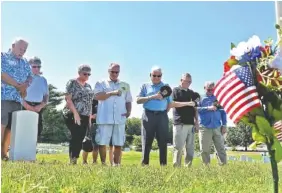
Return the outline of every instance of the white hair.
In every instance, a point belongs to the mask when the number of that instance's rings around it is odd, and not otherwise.
[[[23,38],[19,37],[15,38],[12,43],[12,44],[16,44],[20,42],[26,42],[24,43],[28,44],[28,41]]]
[[[151,69],[151,73],[157,71],[161,73],[162,73],[162,69],[161,68],[157,66],[153,66]]]
[[[216,84],[212,81],[206,81],[204,85],[206,87],[208,87],[212,85],[214,85]]]

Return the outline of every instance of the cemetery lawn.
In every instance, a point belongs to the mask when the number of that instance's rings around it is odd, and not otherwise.
[[[222,167],[217,165],[214,158],[210,167],[203,167],[199,158],[195,158],[192,168],[174,168],[171,166],[172,160],[171,153],[169,153],[168,161],[169,165],[166,167],[160,167],[158,163],[158,155],[154,151],[151,155],[151,165],[147,167],[140,167],[141,152],[123,152],[122,167],[115,167],[87,164],[89,165],[81,165],[81,159],[78,165],[74,166],[68,164],[68,156],[65,154],[42,155],[38,154],[36,163],[12,162],[2,162],[1,185],[1,192],[4,193],[32,192],[37,193],[45,192],[58,193],[122,193],[153,193],[157,192],[162,193],[194,193],[198,192],[205,193],[263,193],[272,192],[272,178],[270,164],[241,162],[239,161],[229,161],[228,165]],[[260,155],[255,153],[240,153],[251,157],[260,161]],[[282,167],[279,163],[279,170],[280,178],[279,189],[282,190]],[[240,156],[238,152],[229,152],[228,155]],[[91,158],[89,155],[89,163],[91,163]]]

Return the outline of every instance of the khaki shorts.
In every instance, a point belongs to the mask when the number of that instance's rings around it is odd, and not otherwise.
[[[22,109],[22,105],[18,102],[15,101],[1,100],[1,125],[3,125],[7,127],[5,128],[11,129],[12,119],[12,113],[16,111],[18,111]]]

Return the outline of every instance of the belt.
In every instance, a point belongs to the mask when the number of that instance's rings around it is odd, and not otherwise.
[[[34,106],[36,106],[42,103],[38,102],[34,102],[26,101],[29,105]]]
[[[154,111],[146,109],[145,108],[145,112],[146,112],[154,114],[160,114],[167,113],[167,111],[166,110],[162,111]]]

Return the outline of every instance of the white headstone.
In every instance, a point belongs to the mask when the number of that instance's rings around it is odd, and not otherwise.
[[[247,161],[249,162],[253,162],[253,159],[251,157],[247,157]]]
[[[126,152],[130,151],[130,148],[124,148],[125,153]]]
[[[269,163],[270,162],[270,158],[268,156],[264,156],[263,159],[263,163]]]
[[[37,141],[38,123],[38,113],[30,111],[24,110],[20,111],[13,112],[12,116],[11,135],[11,148],[9,154],[10,155],[10,159],[14,161],[18,160],[25,161],[35,161],[36,159],[36,145]]]
[[[247,156],[245,155],[241,155],[240,160],[241,161],[247,161]]]

